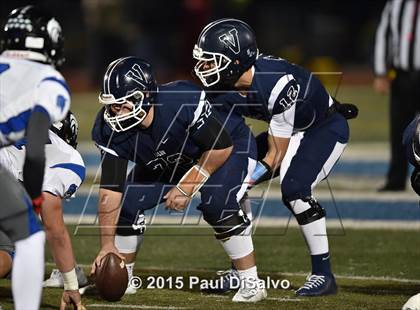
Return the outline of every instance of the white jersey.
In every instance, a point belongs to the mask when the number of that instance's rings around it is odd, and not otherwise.
[[[66,115],[70,106],[70,95],[68,87],[62,75],[50,65],[38,63],[33,61],[0,56],[0,148],[14,143],[24,137],[28,121],[33,111],[38,111],[47,114],[51,123],[62,120]]]
[[[51,193],[59,197],[67,199],[71,197],[81,185],[85,177],[85,166],[80,153],[51,131],[49,131],[49,141],[46,145],[45,149],[46,161],[45,171],[42,191]],[[18,180],[22,181],[23,177],[23,168],[25,157],[25,148],[24,144],[17,144],[6,147],[0,149],[0,165],[9,170]]]

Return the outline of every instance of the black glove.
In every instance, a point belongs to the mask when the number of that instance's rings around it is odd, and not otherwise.
[[[333,98],[334,103],[336,111],[342,115],[347,119],[352,119],[357,118],[359,110],[357,106],[353,104],[349,103],[340,103],[337,99]]]
[[[342,115],[347,119],[353,119],[357,117],[358,115],[358,111],[359,111],[356,105],[349,103],[343,103],[338,105],[338,112]]]

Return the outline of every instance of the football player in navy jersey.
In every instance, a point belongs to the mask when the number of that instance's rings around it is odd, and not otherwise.
[[[414,166],[414,169],[411,176],[411,185],[414,191],[420,196],[420,115],[417,115],[407,127],[404,132],[403,137],[403,144],[406,150],[406,155],[410,164]],[[417,309],[420,304],[420,292],[410,298],[403,306],[402,309],[403,310]]]
[[[306,70],[283,59],[260,54],[258,50],[255,35],[251,27],[242,21],[234,19],[221,19],[211,23],[202,30],[193,51],[193,56],[197,61],[194,71],[206,89],[228,91],[218,96],[216,100],[224,105],[224,109],[269,123],[269,131],[259,138],[266,153],[259,160],[251,178],[251,185],[265,181],[280,173],[281,189],[283,201],[294,215],[306,240],[311,255],[312,271],[306,282],[296,293],[300,296],[315,296],[335,294],[338,289],[330,266],[330,258],[325,218],[325,211],[312,195],[313,188],[326,177],[342,153],[349,139],[349,130],[346,118],[342,114],[350,118],[357,114],[357,108],[352,105],[341,105],[330,96],[317,78]]]
[[[411,184],[414,191],[420,196],[420,116],[416,116],[412,121],[407,127],[404,132],[403,139],[403,144],[406,148],[406,152],[409,163],[413,165],[415,169],[414,170],[411,176]]]
[[[93,139],[102,152],[102,170],[99,197],[99,222],[101,226],[101,249],[92,267],[92,273],[106,253],[113,252],[125,257],[130,277],[132,274],[136,253],[142,241],[145,227],[144,212],[164,202],[169,210],[183,211],[194,196],[200,191],[201,203],[198,208],[203,214],[204,219],[212,226],[218,239],[238,270],[242,284],[232,301],[241,302],[256,302],[266,297],[266,291],[257,275],[249,219],[239,206],[239,202],[247,188],[247,181],[255,166],[256,148],[250,139],[251,133],[239,115],[229,119],[229,134],[219,121],[217,113],[207,101],[205,92],[190,82],[178,81],[163,85],[156,85],[150,64],[136,57],[125,57],[116,60],[109,65],[104,77],[102,91],[98,99],[104,106],[97,116],[92,133]],[[130,159],[135,165],[126,178],[127,163]],[[130,286],[125,293],[135,293]]]

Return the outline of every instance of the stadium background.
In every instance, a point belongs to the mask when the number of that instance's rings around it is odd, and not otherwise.
[[[100,0],[22,1],[0,1],[0,19],[2,23],[12,8],[28,4],[43,4],[59,19],[65,34],[65,54],[67,59],[62,71],[72,90],[72,109],[80,123],[79,147],[88,169],[87,179],[75,198],[65,203],[66,220],[83,225],[71,226],[79,262],[88,265],[92,260],[98,245],[95,231],[96,187],[99,159],[98,152],[90,140],[90,130],[99,105],[97,97],[101,85],[100,80],[108,63],[121,56],[136,55],[147,59],[154,65],[158,82],[163,83],[176,79],[190,79],[193,65],[192,50],[196,38],[203,26],[212,20],[224,17],[233,17],[245,20],[253,27],[257,35],[260,51],[285,58],[309,69],[320,77],[332,95],[341,101],[358,104],[360,115],[356,120],[350,121],[351,137],[349,145],[327,182],[322,183],[316,193],[318,198],[327,209],[335,271],[340,275],[343,294],[329,302],[319,301],[299,304],[302,309],[322,305],[326,308],[353,309],[395,309],[410,295],[419,290],[420,270],[418,260],[420,253],[420,213],[418,198],[410,189],[401,193],[377,193],[376,189],[384,182],[389,155],[388,144],[388,96],[375,94],[371,86],[373,79],[371,67],[375,31],[385,0],[359,0],[345,1],[323,0],[276,1],[260,0],[176,0],[172,1]],[[201,272],[202,276],[211,276],[214,270],[226,267],[226,261],[207,228],[202,228],[202,238],[192,238],[198,231],[188,229],[201,221],[197,212],[191,206],[186,216],[170,215],[162,208],[156,210],[156,223],[172,224],[149,230],[150,238],[138,260],[140,274],[161,274]],[[308,269],[303,242],[289,217],[288,211],[281,205],[277,185],[272,185],[266,203],[254,201],[254,211],[261,216],[259,234],[264,236],[255,240],[261,271],[270,274],[279,272],[301,284]],[[140,303],[151,306],[189,306],[180,301],[182,293],[155,292]],[[274,298],[263,307],[274,307],[278,300],[286,301],[286,306],[295,307],[291,293],[274,294]],[[203,307],[211,307],[196,294],[187,297]],[[264,129],[264,124],[247,120],[256,133]],[[160,236],[177,235],[176,246]],[[257,198],[267,189],[264,185],[253,192]],[[47,302],[54,303],[55,293],[45,293]],[[279,236],[283,236],[280,249],[272,250]],[[139,304],[139,300],[130,297],[123,301],[128,304]],[[222,306],[228,304],[227,299],[215,300]],[[192,250],[191,244],[197,246],[199,251]],[[8,296],[0,287],[0,295]],[[212,245],[208,248],[204,247],[205,242]],[[179,228],[180,223],[188,224]]]

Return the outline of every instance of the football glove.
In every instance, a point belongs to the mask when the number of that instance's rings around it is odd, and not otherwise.
[[[42,193],[41,194],[41,195],[33,199],[32,200],[32,204],[34,211],[37,215],[40,215],[41,211],[41,207],[44,200]]]

